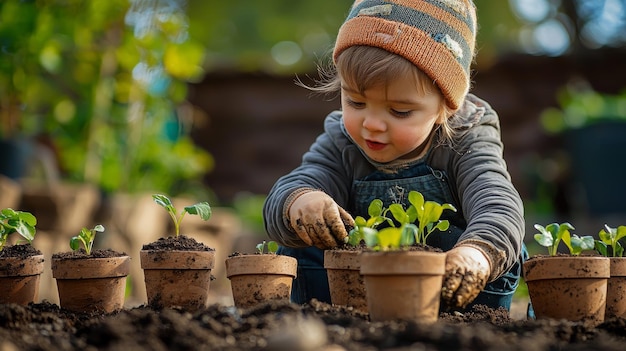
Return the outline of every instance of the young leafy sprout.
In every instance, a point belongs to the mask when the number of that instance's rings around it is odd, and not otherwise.
[[[158,194],[152,195],[154,201],[161,206],[165,208],[172,219],[174,223],[175,229],[175,237],[178,237],[180,233],[180,225],[186,213],[193,215],[199,215],[201,219],[206,221],[210,218],[212,213],[210,205],[206,202],[201,202],[190,206],[186,206],[179,214],[173,205],[171,201],[166,195]]]
[[[87,255],[91,255],[92,250],[94,241],[95,241],[95,237],[97,232],[104,232],[105,228],[101,225],[97,225],[92,229],[82,228],[79,234],[75,236],[70,239],[70,248],[75,251],[79,250],[82,243],[84,248]]]
[[[274,254],[277,252],[279,245],[275,241],[271,241],[265,242],[267,241],[262,241],[262,242],[256,245],[257,253],[262,254],[267,253]]]
[[[603,229],[599,232],[599,236],[600,240],[595,240],[595,249],[602,255],[606,257],[623,257],[624,252],[624,248],[619,241],[626,236],[626,226],[620,226],[616,228],[612,228],[605,224],[605,229]],[[609,246],[612,249],[609,253]]]
[[[576,229],[568,222],[559,224],[553,222],[545,227],[538,224],[534,226],[539,232],[534,235],[534,239],[542,246],[547,247],[549,256],[556,256],[558,251],[558,246],[561,241],[563,241],[572,255],[577,256],[583,251],[588,250],[592,250],[594,247],[594,239],[590,236],[579,237],[578,235],[572,234],[569,231]]]
[[[0,211],[0,252],[6,244],[9,235],[13,233],[17,233],[31,244],[36,232],[35,228],[37,221],[35,216],[28,212],[18,211],[9,208],[7,208]]]
[[[393,222],[388,218],[385,215],[387,211],[383,206],[383,202],[379,199],[375,199],[369,204],[368,211],[369,219],[366,220],[363,216],[357,216],[355,219],[355,227],[350,232],[347,238],[347,243],[353,246],[357,246],[367,237],[369,238],[376,235],[377,230],[376,229],[379,225],[386,221],[393,225]]]
[[[440,219],[444,210],[457,211],[452,204],[439,204],[433,201],[426,201],[421,193],[417,191],[410,191],[408,198],[410,206],[405,210],[401,204],[391,204],[386,210],[381,200],[377,199],[373,200],[368,209],[368,213],[370,217],[367,221],[361,217],[355,218],[355,228],[350,232],[349,243],[356,246],[362,239],[367,246],[380,250],[397,249],[407,247],[416,243],[426,245],[426,240],[435,230],[446,231],[449,227],[449,221]],[[390,225],[380,230],[375,228],[385,222]],[[389,212],[393,218],[386,217]]]
[[[449,222],[446,220],[439,220],[444,210],[448,210],[456,212],[456,208],[451,204],[446,203],[442,204],[432,201],[425,201],[425,200],[422,194],[416,191],[411,191],[408,197],[411,205],[407,210],[407,214],[412,222],[418,221],[418,231],[415,239],[417,243],[426,244],[426,239],[434,230],[445,231],[449,229]]]

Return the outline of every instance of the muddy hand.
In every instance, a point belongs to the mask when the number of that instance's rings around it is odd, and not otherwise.
[[[491,273],[490,263],[483,253],[479,250],[473,247],[460,245],[447,252],[446,261],[445,274],[442,289],[442,300],[445,305],[452,308],[463,308],[473,301],[484,288]]]
[[[346,227],[354,227],[354,221],[350,215],[342,208],[329,196],[323,192],[319,191],[310,191],[302,194],[292,203],[288,211],[290,223],[296,233],[306,244],[317,247],[321,249],[333,248],[343,244],[348,235]]]

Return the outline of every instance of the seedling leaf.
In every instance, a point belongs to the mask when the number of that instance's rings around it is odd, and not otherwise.
[[[104,226],[98,224],[91,230],[87,228],[83,227],[77,236],[72,237],[69,242],[70,248],[74,251],[79,250],[81,243],[84,248],[87,255],[91,255],[92,250],[93,246],[95,240],[96,232],[104,232]]]
[[[378,243],[382,250],[395,249],[400,247],[399,243],[400,243],[402,236],[402,229],[393,227],[389,227],[382,229],[378,232]]]
[[[620,242],[620,240],[626,237],[626,226],[620,226],[616,228],[613,228],[605,224],[605,229],[600,230],[598,235],[601,240],[596,240],[595,245],[596,250],[602,255],[606,257],[612,256],[613,257],[623,257],[624,252],[624,248]],[[608,248],[611,248],[610,253]]]
[[[30,243],[33,241],[36,233],[35,227],[37,223],[35,216],[28,212],[14,210],[10,208],[7,208],[0,211],[0,251],[2,250],[6,243],[10,234],[17,233]]]
[[[180,226],[184,217],[188,213],[194,215],[199,215],[202,220],[206,220],[210,219],[211,214],[211,210],[210,206],[207,202],[203,202],[197,203],[193,205],[184,207],[180,214],[176,210],[171,201],[166,195],[160,194],[153,194],[152,197],[155,202],[166,209],[172,220],[174,224],[175,230],[175,237],[178,237],[180,234]]]
[[[570,230],[574,230],[574,226],[566,222],[561,224],[553,223],[549,224],[545,227],[539,224],[535,224],[534,226],[539,232],[533,236],[536,242],[542,246],[547,247],[549,256],[554,256],[557,254],[558,246],[565,235],[568,239],[570,236]]]
[[[374,199],[370,204],[368,207],[368,214],[370,218],[374,217],[378,217],[382,215],[383,213],[383,204],[382,200],[378,199]]]
[[[206,202],[202,202],[189,206],[185,207],[184,210],[190,214],[195,215],[199,215],[201,219],[206,221],[206,220],[210,219],[212,212],[210,205]]]
[[[274,241],[269,241],[267,246],[268,250],[268,252],[272,253],[276,253],[279,247],[278,243]]]

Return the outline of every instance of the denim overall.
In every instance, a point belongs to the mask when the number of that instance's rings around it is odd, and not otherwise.
[[[371,201],[377,198],[382,200],[385,207],[393,203],[400,203],[407,207],[409,190],[417,190],[421,192],[426,200],[452,204],[459,210],[455,212],[446,209],[440,219],[446,219],[451,223],[448,232],[434,232],[428,237],[427,244],[431,246],[440,248],[445,251],[452,249],[467,225],[457,201],[453,197],[448,185],[447,177],[445,172],[433,169],[423,162],[393,174],[389,174],[377,171],[360,180],[354,182],[352,193],[355,197],[350,208],[353,215],[360,215],[367,218],[367,210]],[[279,253],[295,257],[298,261],[298,275],[293,283],[291,300],[296,303],[305,303],[313,298],[330,304],[330,297],[326,271],[323,267],[323,251],[315,247],[297,248],[280,247]],[[507,273],[496,280],[489,283],[473,302],[465,309],[470,309],[472,305],[480,304],[495,308],[502,306],[509,310],[514,292],[518,285],[521,272],[521,262],[527,258],[528,254],[524,245],[520,258]]]

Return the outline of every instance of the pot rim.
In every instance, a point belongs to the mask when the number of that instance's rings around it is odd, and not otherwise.
[[[527,281],[553,279],[590,279],[588,278],[607,279],[610,277],[610,262],[609,258],[600,256],[542,256],[540,257],[535,257],[531,260],[527,260],[523,265],[524,279]],[[591,265],[591,267],[585,267],[585,265]]]
[[[227,279],[239,275],[268,274],[271,275],[287,275],[295,278],[297,275],[297,259],[290,256],[275,254],[245,254],[242,255],[230,257],[225,260]]]
[[[413,275],[417,274],[422,275],[441,275],[445,274],[445,266],[446,252],[414,251],[395,250],[393,251],[365,252],[361,255],[361,265],[360,274],[365,275]]]
[[[210,270],[214,268],[215,262],[215,250],[205,251],[183,250],[140,250],[140,263],[142,269],[187,269]]]
[[[89,279],[98,278],[119,277],[128,276],[130,269],[130,256],[105,257],[90,257],[65,259],[53,258],[51,268],[54,278],[59,279]]]
[[[13,257],[4,257],[0,258],[0,262],[2,262],[2,266],[12,265],[10,266],[16,269],[0,269],[0,277],[23,276],[27,276],[38,275],[43,273],[44,267],[44,254],[34,255],[23,258]]]

